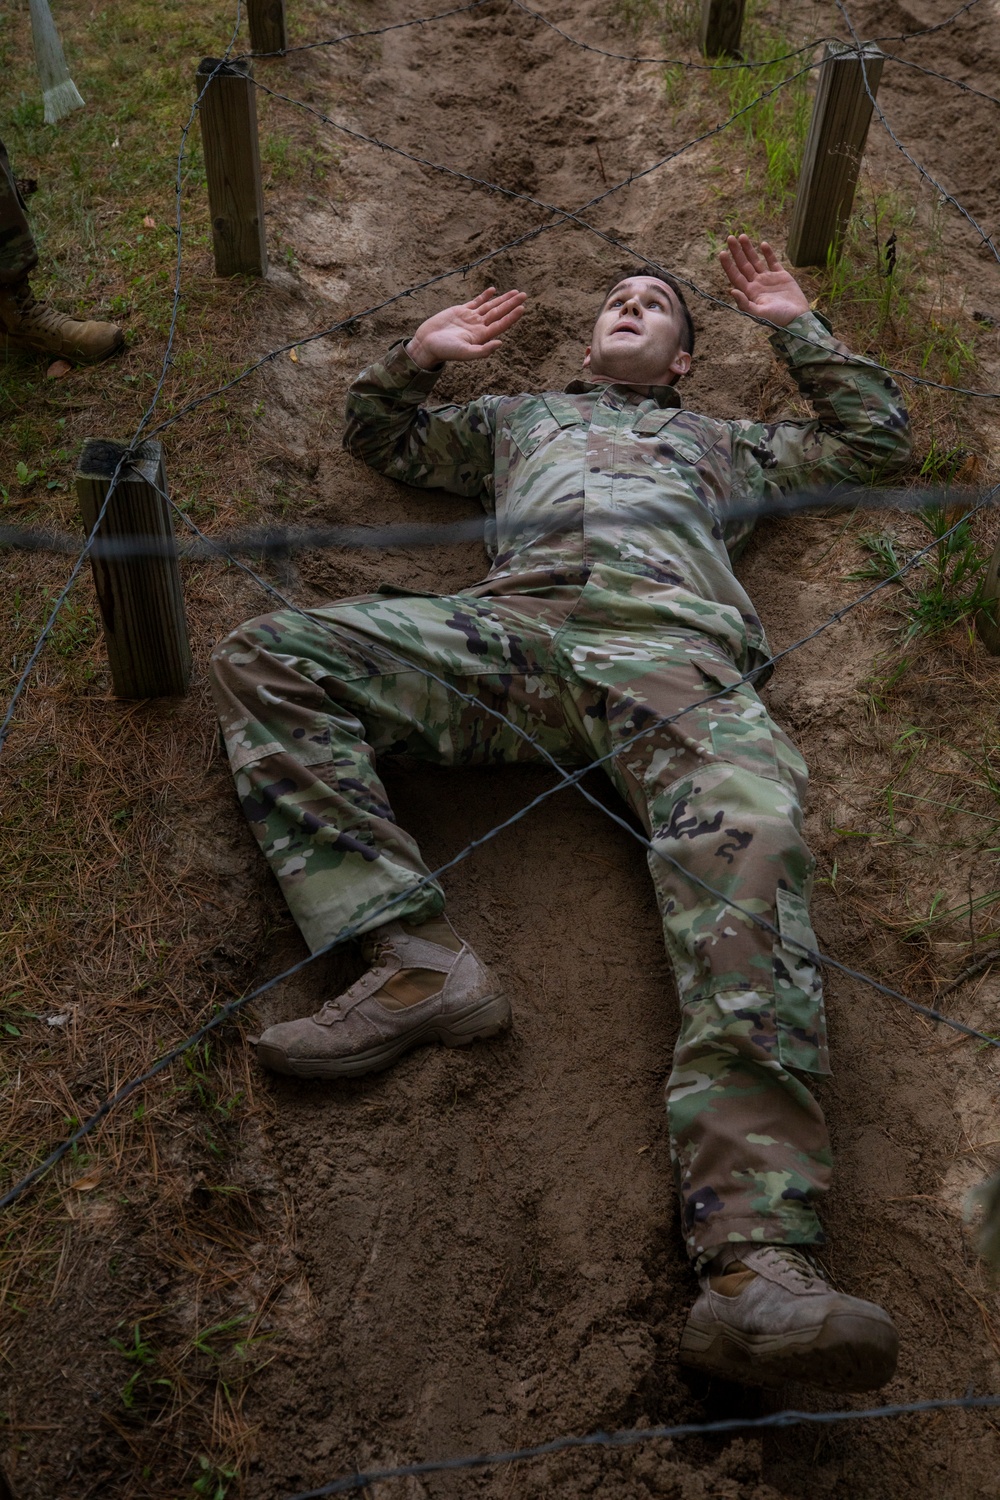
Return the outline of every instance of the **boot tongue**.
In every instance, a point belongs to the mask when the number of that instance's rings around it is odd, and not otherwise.
[[[728,1263],[724,1272],[710,1276],[709,1283],[712,1291],[724,1296],[735,1297],[756,1278],[757,1273],[737,1261]]]
[[[385,1008],[392,1011],[404,1009],[423,1001],[440,992],[447,977],[444,972],[422,969],[404,969],[392,975],[373,997]]]

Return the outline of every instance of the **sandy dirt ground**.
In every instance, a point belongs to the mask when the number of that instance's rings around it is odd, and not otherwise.
[[[492,840],[446,877],[451,918],[501,973],[516,1016],[510,1037],[469,1051],[418,1050],[384,1076],[337,1086],[269,1080],[274,1122],[248,1155],[245,1173],[288,1194],[294,1206],[294,1266],[273,1312],[276,1352],[245,1401],[258,1438],[244,1487],[250,1500],[276,1500],[358,1468],[535,1443],[559,1433],[869,1404],[795,1388],[769,1396],[688,1377],[676,1364],[677,1339],[696,1287],[681,1250],[662,1099],[676,1025],[674,992],[641,848],[575,793],[563,791]],[[1000,1391],[1000,1315],[962,1224],[962,1197],[991,1164],[1000,1073],[993,1057],[951,1040],[868,987],[831,975],[827,986],[835,1076],[821,1088],[837,1154],[825,1262],[839,1285],[888,1307],[903,1335],[899,1371],[879,1403]],[[614,63],[577,49],[499,2],[435,26],[391,33],[378,45],[260,65],[260,77],[322,108],[335,90],[338,117],[358,129],[551,203],[575,206],[688,139],[664,103],[661,68]],[[447,370],[441,397],[563,386],[575,374],[597,299],[627,259],[579,229],[562,226],[458,279],[358,323],[355,333],[306,345],[268,373],[260,439],[311,487],[310,522],[444,520],[475,513],[461,500],[409,492],[351,462],[340,447],[344,390],[356,371],[436,307],[494,283],[528,290],[532,310],[490,365]],[[998,1493],[1000,1426],[978,1412],[564,1454],[515,1466],[373,1486],[371,1496],[713,1500],[986,1500]],[[308,333],[485,251],[540,222],[537,211],[356,143],[344,143],[339,195],[275,203],[268,232],[296,258],[260,348]],[[901,983],[907,954],[866,913],[915,874],[836,831],[866,815],[866,788],[884,778],[888,732],[864,718],[862,694],[889,627],[871,611],[851,616],[784,661],[768,692],[771,708],[802,746],[814,774],[807,830],[825,876],[814,910],[821,947],[848,964]],[[707,243],[727,204],[714,169],[726,154],[708,143],[610,199],[594,215],[599,226],[718,292],[723,284]],[[879,94],[899,135],[992,232],[997,222],[996,108],[895,69]],[[777,650],[800,638],[857,592],[831,548],[839,522],[808,518],[763,526],[741,569]],[[450,772],[398,767],[387,781],[397,813],[436,867],[552,784],[537,770]],[[258,980],[304,954],[240,819],[218,760],[184,835],[226,898],[241,903],[233,928],[260,933]],[[305,603],[392,585],[443,592],[474,583],[486,569],[481,547],[471,545],[302,557],[284,583]],[[717,415],[753,415],[787,399],[762,333],[724,310],[696,303],[699,355],[685,401]],[[996,8],[987,0],[949,30],[908,45],[907,56],[993,91],[1000,85]],[[359,969],[351,954],[316,963],[260,1005],[261,1025],[304,1012]],[[545,13],[577,35],[632,51],[637,37],[610,27],[607,0],[550,0]],[[955,286],[1000,310],[997,266],[954,217]],[[948,14],[939,0],[857,5],[851,15],[865,33],[907,31]],[[198,650],[261,606],[248,588],[221,590],[202,614]],[[835,8],[797,1],[771,9],[797,39],[833,29]],[[954,997],[955,1014],[977,1026],[995,1019],[1000,979]],[[886,137],[873,132],[872,161],[919,197],[921,186]],[[408,18],[409,0],[357,6],[361,26]],[[924,685],[927,703],[946,716],[955,681],[945,673]],[[995,692],[1000,672],[979,649],[976,681]],[[30,1461],[19,1470],[24,1497],[42,1500]],[[975,416],[969,442],[988,441],[986,418]]]
[[[343,1088],[279,1083],[274,1148],[295,1201],[302,1269],[301,1345],[270,1367],[252,1403],[268,1437],[249,1493],[265,1497],[317,1484],[350,1467],[530,1443],[561,1432],[768,1411],[762,1397],[690,1381],[673,1357],[694,1286],[680,1249],[661,1101],[675,1025],[672,989],[642,851],[575,795],[562,792],[447,878],[452,919],[497,964],[516,1008],[511,1040],[464,1055],[420,1051],[389,1075]],[[828,1214],[830,1269],[845,1287],[886,1304],[903,1332],[903,1357],[885,1401],[998,1388],[997,1351],[970,1291],[975,1276],[956,1210],[971,1166],[954,1171],[970,1127],[989,1138],[997,1069],[940,1051],[916,1019],[865,988],[835,977],[828,983],[836,1076],[823,1090],[839,1168]],[[358,86],[355,121],[369,133],[548,201],[574,206],[677,144],[659,94],[659,69],[619,65],[576,51],[526,17],[491,8],[424,32],[389,35]],[[961,1417],[553,1458],[517,1468],[378,1487],[379,1496],[722,1496],[982,1497],[995,1493],[1000,1447],[989,1420]],[[349,202],[287,215],[303,278],[338,307],[354,308],[515,235],[531,213],[387,156],[351,151]],[[530,291],[533,310],[490,366],[449,371],[440,388],[449,396],[560,385],[573,375],[594,301],[622,259],[581,231],[556,230],[475,274]],[[826,869],[836,855],[837,800],[866,779],[865,758],[880,752],[858,721],[858,690],[869,671],[879,627],[854,617],[789,658],[778,672],[769,701],[803,745],[815,776],[808,831]],[[335,448],[343,384],[360,364],[453,294],[454,281],[362,325],[355,340],[314,346],[275,381],[298,445],[317,460],[322,515],[369,522],[464,513],[453,501],[420,498],[354,468]],[[417,769],[392,776],[396,809],[435,866],[549,784],[540,772],[448,774]],[[705,147],[604,204],[597,223],[714,289],[706,247]],[[744,570],[777,648],[799,638],[851,595],[823,562],[830,522],[767,526]],[[914,154],[992,228],[996,185],[971,149],[989,108],[943,95],[944,113],[927,111],[926,79],[897,70],[881,92],[887,116]],[[757,330],[704,303],[697,310],[701,354],[685,400],[719,414],[744,413],[767,381],[771,352]],[[312,596],[359,591],[381,581],[445,591],[481,575],[478,549],[304,565]],[[909,49],[915,60],[995,86],[997,56],[992,12]],[[873,962],[865,932],[822,886],[816,914],[822,947],[861,969]],[[943,6],[859,8],[862,28],[902,32],[941,18]],[[549,7],[553,19],[593,40],[607,36],[605,6]],[[267,1008],[267,1020],[295,1014],[324,988],[311,971]],[[301,422],[303,392],[333,408],[324,449]],[[784,24],[809,37],[830,7],[784,8]],[[956,228],[956,255],[968,277],[997,276]],[[821,1409],[826,1401],[796,1389],[777,1403]],[[889,171],[894,148],[880,137],[872,148]],[[933,1195],[951,1181],[950,1214]]]

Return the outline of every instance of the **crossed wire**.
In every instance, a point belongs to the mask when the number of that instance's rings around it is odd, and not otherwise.
[[[568,210],[535,197],[425,158],[336,121],[317,107],[296,99],[256,79],[252,80],[257,88],[312,115],[342,133],[419,165],[494,193],[523,202],[557,216],[556,222],[538,227],[539,234],[565,223],[572,223],[658,273],[664,269],[660,263],[583,218],[582,214],[615,193],[657,171],[697,145],[729,128],[736,120],[803,75],[823,66],[822,58],[804,66],[762,93],[723,122],[638,172],[633,172],[583,204],[579,210]],[[703,288],[691,279],[672,270],[671,277],[702,300],[781,334],[780,326],[756,314],[746,312]],[[916,384],[988,400],[1000,400],[1000,394],[961,387],[913,374],[888,365],[879,365],[889,373]],[[959,209],[996,256],[995,247],[969,213],[904,149],[904,154],[933,185]],[[827,347],[801,334],[801,343],[821,350]],[[874,103],[866,74],[865,85]]]
[[[748,1420],[737,1419],[714,1423],[686,1424],[672,1428],[655,1428],[643,1431],[631,1430],[617,1433],[596,1433],[583,1436],[566,1436],[551,1440],[550,1442],[532,1447],[487,1455],[474,1455],[393,1468],[363,1474],[350,1474],[325,1486],[294,1496],[293,1500],[310,1500],[309,1498],[347,1492],[348,1490],[358,1489],[378,1480],[457,1469],[485,1467],[501,1462],[512,1462],[580,1446],[621,1446],[654,1438],[679,1437],[697,1433],[716,1433],[748,1429],[782,1427],[804,1422],[830,1423],[899,1416],[923,1411],[936,1411],[945,1409],[972,1409],[1000,1405],[1000,1396],[967,1397],[956,1400],[929,1401],[906,1406],[889,1406],[860,1412],[825,1412],[825,1413],[780,1412],[769,1417]],[[80,1140],[90,1133],[113,1108],[162,1071],[167,1068],[178,1058],[219,1026],[238,1010],[303,969],[322,953],[326,953],[357,933],[357,927],[342,929],[341,933],[325,948],[309,956],[258,988],[223,1007],[200,1029],[160,1059],[146,1073],[131,1081],[104,1100],[98,1110],[40,1164],[0,1199],[0,1209],[12,1205],[29,1186],[36,1181],[62,1158]],[[101,511],[63,591],[61,594],[36,645],[26,670],[16,688],[15,694],[0,729],[0,746],[8,728],[15,704],[30,671],[51,629],[58,611],[66,597],[90,549],[93,546],[112,494],[121,474],[129,461],[136,443],[145,427],[149,423],[164,384],[177,324],[181,281],[181,193],[183,183],[183,160],[186,140],[200,101],[197,99],[182,133],[181,148],[178,156],[176,193],[177,193],[177,239],[178,241],[176,278],[170,330],[161,368],[161,376],[152,400],[144,412],[129,448],[120,459],[109,487],[109,491],[101,508]],[[562,784],[549,788],[516,813],[472,843],[420,883],[434,880],[502,830],[526,815],[534,808],[556,791],[577,783],[578,788],[588,800],[601,807],[602,810],[648,848],[683,871],[687,879],[692,879],[708,893],[723,903],[776,936],[780,936],[776,928],[760,916],[745,909],[681,867],[678,862],[666,855],[623,819],[607,810],[598,800],[578,784],[580,780],[588,771],[610,759],[612,755],[621,754],[632,740],[575,772],[568,773],[552,757],[545,754],[555,768]],[[888,997],[902,1001],[918,1013],[936,1022],[942,1022],[966,1035],[971,1035],[993,1046],[1000,1046],[998,1040],[916,1001],[804,945],[792,942],[791,946],[812,962],[828,966],[866,983]],[[965,522],[966,516],[948,531],[943,538],[937,539],[912,557],[896,573],[881,581],[854,601],[840,610],[799,641],[771,657],[768,666],[799,647],[842,618],[852,609],[856,608],[891,583],[899,579],[929,551]],[[220,390],[189,404],[165,423],[154,429],[156,433],[171,425],[173,420],[212,396],[220,394],[251,372],[248,370]],[[282,594],[236,558],[230,557],[238,565],[271,593],[277,594],[287,606],[306,614],[289,601]],[[579,215],[570,214],[549,205],[541,205],[549,211],[560,214],[563,219],[576,220],[618,248],[628,249],[610,237],[579,220]],[[402,24],[424,24],[427,21],[477,8],[484,0],[473,0],[473,3],[439,14],[439,16]],[[632,738],[633,740],[683,716],[699,704],[690,705],[683,711],[648,727]],[[976,4],[977,0],[968,0],[955,14],[937,27],[925,28],[925,32],[939,29]],[[237,4],[237,23],[225,55],[217,66],[221,67],[231,53],[240,24],[240,5]],[[298,344],[307,341],[298,339],[295,343],[283,346],[283,349],[271,352],[265,359],[257,362],[254,368],[258,368],[279,353]],[[913,160],[899,142],[879,109],[880,120],[909,160]],[[385,903],[384,912],[405,899],[409,893],[403,893]],[[971,513],[974,512],[990,501],[1000,486],[996,486],[984,497]],[[504,248],[510,248],[515,243],[533,237],[549,226],[541,226]],[[181,511],[180,514],[185,523],[206,540],[195,523]],[[856,33],[840,0],[837,2],[857,43]],[[418,288],[411,288],[410,290],[396,295],[379,306],[398,300],[410,294]],[[425,671],[425,674],[444,684],[450,690],[455,690],[455,686]],[[939,186],[929,173],[923,172],[918,163],[914,163],[925,177],[937,187]],[[454,271],[430,279],[421,285],[429,285],[445,276],[455,274]],[[968,214],[966,216],[988,244],[991,244]],[[521,3],[521,0],[514,0],[519,8],[537,14]],[[875,108],[878,109],[865,77],[866,88]],[[477,264],[503,251],[492,252],[489,256],[480,257]],[[710,694],[700,702],[707,702],[722,694]],[[355,318],[344,320],[340,328],[355,322]],[[944,195],[962,211],[961,207],[950,195]],[[637,257],[649,265],[656,265],[644,257]],[[859,55],[862,56],[862,67],[864,67],[861,45],[858,43]],[[205,81],[206,88],[217,69]],[[993,393],[968,392],[977,396]],[[364,926],[371,926],[370,914]],[[617,184],[610,192],[627,183]],[[366,315],[371,315],[376,309],[369,309]],[[751,674],[744,675],[743,681],[747,681]],[[694,288],[699,295],[709,296]],[[496,189],[496,185],[480,184]],[[631,176],[626,182],[636,180]],[[728,303],[720,304],[730,309]],[[933,385],[935,382],[919,381]],[[718,302],[720,299],[710,298],[710,300]],[[325,334],[313,335],[315,337],[325,336]],[[721,691],[728,692],[732,690],[727,688]],[[736,118],[744,111],[737,112]],[[460,694],[467,699],[469,695]],[[905,377],[905,372],[898,372]],[[650,167],[647,171],[656,170]],[[608,194],[600,195],[601,199]],[[593,205],[587,204],[584,209]],[[397,27],[383,29],[399,29]],[[478,705],[486,709],[486,705]],[[528,200],[537,203],[538,200]]]
[[[407,660],[407,664],[494,717],[499,717],[548,759],[560,783],[547,789],[404,891],[390,898],[359,923],[346,925],[331,941],[245,995],[222,1006],[214,1016],[145,1071],[106,1098],[95,1112],[0,1198],[0,1211],[10,1206],[91,1132],[112,1110],[246,1006],[304,970],[308,965],[378,924],[379,917],[389,921],[393,910],[419,889],[437,882],[442,876],[559,791],[575,786],[584,796],[644,846],[674,866],[706,892],[809,959],[863,983],[930,1020],[1000,1049],[1000,1040],[920,1002],[831,957],[782,936],[767,919],[743,907],[679,865],[625,820],[614,814],[580,784],[583,778],[626,750],[645,735],[672,724],[690,712],[732,691],[728,686],[706,696],[676,713],[657,720],[606,754],[571,772],[557,763],[530,735],[497,711],[423,667]],[[908,559],[899,569],[829,616],[814,629],[741,677],[740,683],[750,682],[759,672],[780,662],[901,578],[968,519],[967,515]],[[314,623],[323,623],[233,554],[228,560],[284,605]],[[196,523],[160,490],[185,525],[204,538]],[[999,482],[975,509],[983,507],[1000,489]]]
[[[658,263],[581,218],[581,214],[615,192],[665,165],[694,146],[726,129],[738,118],[804,73],[823,64],[816,62],[806,66],[762,94],[721,124],[637,174],[632,174],[587,202],[575,213],[432,162],[352,130],[310,106],[254,80],[256,86],[314,114],[333,127],[428,167],[509,197],[521,199],[558,216],[555,224],[539,226],[462,266],[426,279],[366,310],[317,333],[283,345],[257,360],[229,382],[189,402],[151,431],[150,436],[156,436],[193,409],[225,393],[281,353],[341,330],[405,297],[458,273],[462,274],[564,222],[573,222],[656,271],[662,270]],[[181,286],[183,163],[187,138],[205,90],[230,56],[241,21],[241,8],[238,0],[236,23],[224,56],[206,79],[182,131],[176,176],[176,218],[177,260],[172,310],[167,343],[162,361],[160,377],[151,402],[143,414],[129,447],[133,449],[159,401],[170,363],[179,309]],[[64,586],[54,603],[17,682],[0,726],[0,753],[4,748],[15,709],[61,610],[96,539],[121,469],[120,462],[102,507]],[[923,177],[966,218],[996,258],[1000,259],[995,246],[975,220],[953,196],[907,152],[890,127],[869,86],[861,46],[847,12],[838,0],[838,4],[858,47],[867,91],[880,120],[897,146]],[[410,21],[364,32],[348,33],[324,43],[313,43],[293,50],[304,50],[431,22],[477,8],[487,0],[471,0],[470,4]],[[912,383],[988,400],[1000,399],[998,393],[953,386],[887,367],[891,373]],[[701,288],[687,278],[674,277],[703,300],[773,328],[769,321],[744,312]],[[945,20],[930,27],[877,40],[906,40],[940,30],[974,7],[978,0],[968,0]],[[520,0],[509,0],[515,5],[551,25],[540,13],[533,11]],[[594,50],[565,33],[559,33],[575,44]],[[947,80],[962,87],[958,80]]]
[[[995,259],[1000,263],[1000,254],[993,242],[969,211],[924,167],[913,156],[903,144],[893,130],[870,85],[864,47],[854,26],[843,0],[836,0],[837,7],[843,16],[854,43],[860,65],[864,89],[878,120],[896,147],[926,181],[932,185],[938,193],[941,200],[952,204],[978,234],[983,244],[987,246]]]
[[[784,54],[761,60],[740,59],[730,62],[696,62],[686,59],[619,53],[583,41],[575,37],[521,0],[507,0],[509,4],[528,14],[577,48],[611,59],[635,63],[645,63],[712,72],[761,68],[796,57],[834,38],[820,37]],[[407,21],[342,34],[336,37],[305,43],[275,51],[251,51],[239,55],[239,60],[250,59],[284,58],[293,54],[341,45],[347,42],[382,36],[391,32],[424,25],[483,7],[489,0],[471,0],[466,4]],[[981,0],[967,0],[956,11],[939,23],[910,32],[877,36],[872,41],[908,41],[940,30],[954,23],[960,15],[974,8]]]
[[[128,447],[119,459],[93,525],[62,589],[56,598],[16,684],[0,725],[0,754],[4,749],[16,706],[28,682],[56,621],[97,538],[126,463],[159,401],[170,365],[179,314],[181,289],[183,163],[188,135],[196,118],[201,99],[217,73],[224,67],[235,44],[241,22],[242,0],[237,0],[235,25],[225,52],[207,77],[191,108],[188,119],[182,130],[176,170],[176,228],[177,250],[174,290],[166,345],[162,359],[159,379],[150,402],[142,414]]]

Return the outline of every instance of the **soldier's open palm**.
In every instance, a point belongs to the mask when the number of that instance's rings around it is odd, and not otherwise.
[[[470,301],[447,308],[427,319],[419,328],[407,347],[414,361],[427,368],[446,360],[473,360],[487,357],[500,347],[502,335],[522,316],[527,294],[514,290],[498,294],[491,286]]]
[[[733,297],[740,310],[783,327],[797,316],[809,311],[808,299],[790,272],[783,267],[771,245],[762,241],[758,250],[746,233],[737,237],[729,236],[727,242],[728,249],[720,253],[720,261],[731,285]]]

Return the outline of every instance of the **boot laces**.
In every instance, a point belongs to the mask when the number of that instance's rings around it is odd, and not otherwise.
[[[764,1259],[776,1263],[778,1267],[791,1271],[795,1277],[811,1285],[824,1279],[816,1266],[804,1252],[790,1246],[769,1245],[761,1247],[757,1253]]]
[[[13,288],[12,297],[21,325],[22,331],[30,335],[34,332],[58,336],[69,324],[73,329],[79,326],[77,321],[59,312],[49,304],[36,298],[27,280]]]
[[[362,952],[373,968],[380,968],[385,966],[390,955],[395,953],[394,937],[379,928],[365,936],[362,942]]]

